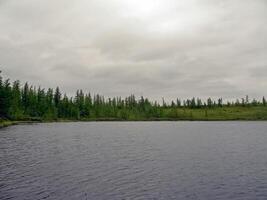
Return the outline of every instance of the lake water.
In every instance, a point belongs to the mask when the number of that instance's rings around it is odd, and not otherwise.
[[[0,129],[0,200],[11,199],[27,200],[48,199],[75,199],[82,200],[91,199],[95,200],[102,199],[169,199],[216,200],[220,199],[249,200],[267,199],[267,122],[96,122],[84,123],[49,123],[29,125],[21,125]]]

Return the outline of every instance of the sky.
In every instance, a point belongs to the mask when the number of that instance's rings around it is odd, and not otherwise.
[[[59,86],[63,92],[73,95],[77,89],[82,89],[86,92],[97,93],[112,97],[114,96],[141,95],[157,100],[163,97],[168,100],[178,98],[201,97],[224,98],[229,99],[240,98],[246,95],[259,98],[267,94],[267,0],[261,0],[95,0],[0,0],[0,69],[5,77],[15,80],[27,81],[32,84],[46,88]]]

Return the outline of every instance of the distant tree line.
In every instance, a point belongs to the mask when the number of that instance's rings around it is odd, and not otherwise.
[[[0,119],[22,120],[25,119],[37,120],[42,119],[46,120],[67,119],[113,119],[148,119],[152,118],[177,117],[177,113],[172,115],[166,115],[165,109],[174,112],[179,108],[184,109],[208,109],[224,107],[229,107],[242,106],[246,107],[251,106],[266,106],[266,101],[264,97],[259,101],[254,99],[250,102],[248,96],[242,99],[238,99],[234,102],[228,102],[224,103],[222,98],[217,99],[216,101],[209,98],[205,101],[194,97],[191,99],[182,100],[178,98],[174,101],[167,104],[163,98],[161,103],[157,102],[158,101],[153,102],[142,96],[137,99],[134,95],[124,98],[119,97],[107,98],[98,94],[92,95],[89,93],[85,94],[82,90],[77,90],[75,97],[69,97],[61,92],[58,86],[54,89],[50,88],[46,90],[40,87],[35,87],[28,84],[28,82],[21,86],[20,81],[14,81],[12,84],[9,79],[4,80],[0,73]]]

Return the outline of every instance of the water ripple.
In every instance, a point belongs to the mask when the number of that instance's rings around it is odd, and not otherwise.
[[[44,199],[82,199],[170,199],[198,199],[202,200],[225,199],[241,200],[267,199],[267,124],[263,122],[193,122],[146,122],[126,123],[114,122],[96,123],[55,123],[14,126],[0,130],[0,200],[14,199],[18,200],[25,199],[29,200]]]

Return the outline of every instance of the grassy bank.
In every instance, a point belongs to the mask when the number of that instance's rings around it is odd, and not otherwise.
[[[225,107],[218,107],[210,109],[205,108],[197,109],[179,108],[181,109],[168,109],[163,112],[165,112],[164,116],[168,116],[168,118],[179,120],[195,120],[208,121],[219,120],[223,121],[230,120],[267,120],[267,107],[263,106],[245,107],[240,106],[240,107],[237,106],[233,107],[229,107],[223,106]]]
[[[4,120],[6,121],[0,121],[0,128],[6,127],[9,126],[18,124],[18,122],[16,121],[8,121]]]
[[[28,120],[30,119],[24,120],[13,120],[1,119],[0,117],[0,128],[9,127],[7,126],[22,124],[30,124],[38,122],[43,122],[39,120],[40,121],[32,120]]]
[[[154,117],[138,115],[128,115],[123,118],[113,117],[95,117],[91,118],[69,119],[51,119],[29,118],[21,120],[12,121],[8,120],[0,120],[0,128],[12,125],[23,123],[46,122],[60,122],[95,121],[186,121],[184,120],[191,121],[223,121],[238,120],[242,121],[242,120],[246,121],[251,120],[257,121],[258,120],[267,120],[267,106],[244,107],[240,106],[240,107],[234,106],[236,107],[229,107],[223,106],[225,107],[207,108],[194,109],[186,108],[169,108],[163,109],[162,114],[161,112],[161,117]]]

